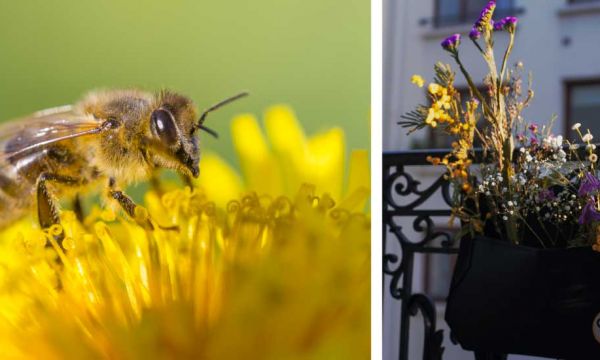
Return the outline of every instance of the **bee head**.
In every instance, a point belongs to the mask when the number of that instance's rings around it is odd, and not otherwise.
[[[172,92],[164,91],[158,95],[149,119],[150,137],[146,156],[153,165],[176,170],[181,173],[195,177],[199,176],[199,155],[198,140],[194,135],[194,127],[197,114],[193,102],[186,97]]]
[[[150,149],[153,163],[163,167],[174,169],[182,173],[195,177],[199,175],[199,155],[198,139],[195,135],[197,130],[203,130],[216,137],[218,136],[216,132],[204,126],[203,124],[208,114],[226,104],[247,95],[247,93],[241,93],[215,104],[203,112],[198,119],[193,102],[187,97],[167,91],[163,91],[159,94],[157,103],[150,116],[150,130],[152,137]]]

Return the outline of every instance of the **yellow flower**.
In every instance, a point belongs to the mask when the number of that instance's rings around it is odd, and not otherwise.
[[[106,210],[94,209],[82,225],[68,210],[62,213],[65,253],[58,247],[52,235],[61,230],[55,227],[44,232],[36,229],[31,218],[24,219],[0,233],[0,358],[62,359],[71,358],[197,358],[220,359],[238,358],[240,354],[267,359],[330,358],[367,359],[370,349],[370,314],[369,215],[363,210],[368,188],[368,167],[366,151],[352,154],[346,190],[342,186],[345,171],[343,137],[337,128],[306,140],[288,108],[276,107],[267,111],[266,120],[270,143],[255,141],[263,136],[255,120],[245,114],[233,122],[233,132],[245,130],[247,138],[234,137],[244,175],[240,177],[216,155],[204,156],[202,171],[213,180],[200,179],[195,189],[176,189],[160,197],[152,191],[145,195],[146,209],[140,208],[136,217],[150,216],[156,224],[177,226],[179,230],[145,229],[132,220]],[[47,241],[53,245],[52,249],[44,248]],[[58,252],[61,262],[54,261]],[[335,174],[335,179],[323,178]],[[278,142],[288,138],[290,143]]]
[[[439,110],[445,109],[446,110],[450,109],[451,105],[449,102],[445,101],[442,99],[435,101],[432,106],[434,109]]]
[[[415,84],[416,85],[420,88],[422,88],[424,85],[424,79],[419,75],[416,74],[411,77],[411,83]]]
[[[427,118],[426,116],[425,123],[427,124],[431,124],[434,120],[436,116],[436,112],[434,108],[429,108]]]
[[[428,86],[428,90],[430,94],[435,95],[436,95],[440,93],[444,90],[446,89],[441,86],[441,85],[434,83],[430,83]]]
[[[448,95],[446,94],[446,90],[445,88],[443,89],[444,95],[443,94],[439,101],[442,103],[445,109],[449,109],[451,107],[451,103],[449,102],[453,99]]]

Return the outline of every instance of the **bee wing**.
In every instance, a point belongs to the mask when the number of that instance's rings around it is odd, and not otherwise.
[[[74,113],[71,107],[62,107],[40,111],[28,117],[16,120],[0,125],[0,164],[14,161],[22,156],[40,151],[49,145],[64,140],[82,136],[95,134],[101,132],[105,123],[104,120],[97,119],[92,116],[83,115]]]

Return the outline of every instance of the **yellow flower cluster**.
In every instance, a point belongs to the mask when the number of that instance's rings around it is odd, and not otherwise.
[[[468,150],[472,148],[474,133],[476,126],[476,118],[475,113],[479,104],[473,100],[467,102],[467,110],[463,112],[456,97],[458,94],[451,84],[447,87],[441,85],[437,83],[430,83],[427,88],[431,103],[424,121],[427,125],[433,128],[437,128],[439,124],[444,124],[443,130],[450,136],[454,136],[457,140],[452,143],[453,151],[442,158],[428,156],[427,160],[435,165],[441,164],[447,167],[449,176],[459,182],[462,189],[467,192],[471,191],[472,187],[468,180],[468,169],[472,162],[468,157]]]
[[[456,97],[458,94],[452,85],[446,87],[436,83],[430,83],[427,88],[431,103],[424,121],[430,127],[435,128],[440,124],[445,124],[444,131],[452,135],[459,135],[459,137],[464,138],[461,133],[465,131],[468,135],[474,129],[475,123],[475,117],[466,115],[474,113],[478,103],[473,101],[468,102],[468,107],[464,121],[461,121],[461,110]],[[421,87],[424,81],[419,75],[414,75],[411,81]]]
[[[469,176],[468,169],[472,163],[472,160],[468,159],[468,155],[462,156],[467,153],[467,148],[460,144],[460,142],[453,142],[453,151],[441,158],[429,156],[425,159],[434,165],[445,165],[448,171],[447,176],[460,184],[461,189],[466,192],[471,192],[472,187],[469,181]]]
[[[436,83],[430,83],[428,87],[428,91],[432,100],[432,104],[428,111],[425,123],[433,128],[437,127],[438,123],[447,123],[449,126],[456,122],[447,112],[452,106],[451,102],[452,98],[448,95],[448,89]]]
[[[212,178],[211,188],[202,186],[206,180],[200,180],[195,189],[175,189],[160,197],[152,191],[145,195],[145,206],[135,215],[158,220],[161,225],[174,225],[178,230],[150,229],[109,210],[94,209],[82,225],[70,211],[61,213],[65,252],[55,243],[53,235],[61,230],[57,227],[44,231],[37,230],[30,217],[1,232],[0,255],[0,358],[23,359],[89,359],[108,358],[131,359],[232,359],[241,356],[259,359],[367,359],[370,351],[370,219],[364,208],[368,190],[368,165],[360,155],[351,158],[347,191],[341,191],[342,183],[322,180],[320,187],[303,183],[290,195],[283,193],[288,184],[274,147],[241,155],[240,164],[262,165],[254,171],[279,171],[276,191],[249,191],[242,183],[255,187],[252,178],[241,178],[215,155],[204,161],[203,173]],[[296,166],[333,167],[338,174],[346,171],[337,157],[326,157],[325,150],[340,146],[339,138],[325,133],[305,141],[299,151],[305,157],[284,169],[298,173]],[[290,110],[278,106],[271,114],[292,128],[299,130]],[[250,126],[254,120],[239,120],[233,126]],[[44,247],[49,240],[53,248]],[[60,263],[54,260],[58,252]]]
[[[416,74],[411,77],[411,82],[421,88],[424,86],[424,80],[422,76]]]

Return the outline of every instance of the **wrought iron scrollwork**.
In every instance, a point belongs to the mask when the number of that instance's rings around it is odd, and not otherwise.
[[[441,360],[444,349],[442,346],[443,338],[443,330],[436,330],[436,313],[435,308],[429,298],[422,294],[415,294],[410,297],[408,301],[408,308],[410,315],[415,316],[419,310],[422,314],[425,322],[424,329],[423,358],[429,360]]]
[[[406,165],[429,165],[425,160],[425,153],[406,152],[405,153],[384,154],[383,215],[384,224],[383,255],[383,272],[390,279],[388,290],[392,297],[401,301],[400,345],[399,360],[408,360],[408,341],[410,318],[419,312],[423,315],[424,327],[423,360],[441,360],[443,349],[443,331],[436,328],[436,311],[433,302],[424,294],[413,294],[412,282],[415,253],[438,253],[447,254],[456,253],[457,249],[451,234],[436,229],[435,217],[448,217],[451,213],[450,209],[452,202],[452,186],[445,176],[441,175],[426,187],[409,172]],[[407,236],[401,224],[397,221],[400,217],[412,222],[412,231],[418,235],[416,239]],[[424,209],[423,205],[434,196],[440,196],[444,204],[434,209]],[[400,253],[389,250],[393,245]],[[403,221],[405,226],[411,222]],[[395,244],[388,242],[394,240]]]
[[[384,178],[383,191],[384,189],[384,200],[387,205],[392,207],[397,212],[409,211],[415,209],[427,201],[434,194],[441,189],[442,196],[445,202],[450,206],[452,202],[450,191],[450,184],[443,174],[432,184],[427,188],[423,190],[419,189],[421,182],[414,179],[412,175],[405,171],[405,166],[398,164],[395,171]],[[397,202],[394,195],[398,197],[407,197],[413,195],[417,195],[416,199],[404,205]]]
[[[444,247],[449,247],[453,245],[453,237],[449,233],[441,231],[435,231],[435,224],[430,216],[422,215],[418,215],[413,222],[413,229],[420,233],[424,233],[424,237],[418,242],[413,245],[420,246],[425,246],[429,243],[439,238],[443,239],[441,243]]]

